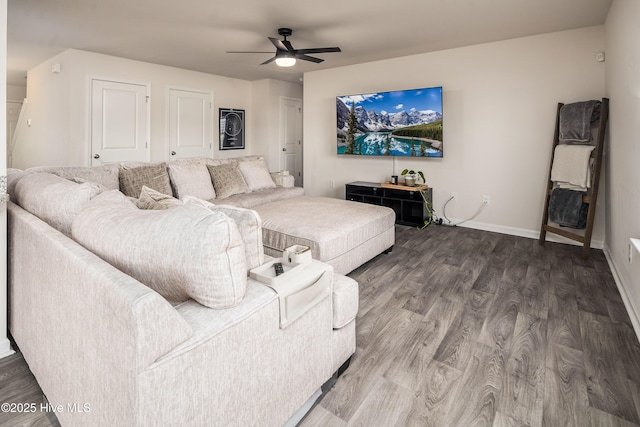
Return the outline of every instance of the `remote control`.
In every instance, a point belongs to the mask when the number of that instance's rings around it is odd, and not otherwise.
[[[284,273],[284,269],[283,268],[282,263],[274,263],[273,266],[275,271],[275,275],[278,276]]]

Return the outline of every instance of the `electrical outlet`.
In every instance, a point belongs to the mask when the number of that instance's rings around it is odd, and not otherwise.
[[[449,195],[450,199],[456,199],[457,197],[457,193],[452,191]]]
[[[490,196],[486,195],[483,195],[482,201],[483,205],[490,205]]]

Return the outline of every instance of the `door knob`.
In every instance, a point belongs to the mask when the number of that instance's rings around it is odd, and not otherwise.
[[[177,154],[176,153],[175,151],[171,151],[171,155],[173,156]]]
[[[100,155],[98,154],[96,154],[92,157],[95,159],[99,159],[100,157]]]
[[[285,148],[283,148],[282,151],[287,151],[287,149]]]

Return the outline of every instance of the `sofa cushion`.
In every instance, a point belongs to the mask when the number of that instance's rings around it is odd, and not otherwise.
[[[304,195],[304,189],[300,187],[282,188],[284,187],[275,187],[266,189],[255,191],[249,193],[237,194],[231,196],[224,199],[214,200],[219,205],[225,205],[234,206],[252,209],[261,205],[284,199],[297,197]]]
[[[236,162],[232,162],[215,166],[207,165],[215,190],[216,198],[226,198],[233,195],[247,193],[249,190],[240,171]]]
[[[230,206],[222,205],[218,205],[190,196],[186,196],[183,200],[185,204],[194,204],[203,206],[213,211],[218,211],[223,213],[235,221],[244,242],[247,266],[249,270],[264,264],[264,248],[262,242],[262,221],[259,215],[253,210]]]
[[[166,167],[166,163],[163,162],[158,164],[140,166],[128,168],[124,167],[120,169],[119,178],[120,190],[126,195],[132,197],[139,197],[143,185],[165,194],[172,195],[172,191],[169,178]]]
[[[168,170],[175,196],[180,199],[186,196],[191,196],[205,200],[210,200],[216,197],[212,180],[206,165],[203,159],[182,159],[168,163]]]
[[[251,160],[239,162],[238,166],[250,191],[255,191],[263,189],[277,187],[271,176],[264,159],[257,159],[255,160]]]
[[[162,210],[181,205],[183,204],[183,202],[173,197],[154,190],[146,186],[143,186],[140,193],[140,196],[136,203],[137,207],[141,209],[149,209]]]
[[[25,173],[16,183],[14,188],[15,202],[27,211],[38,217],[67,236],[71,236],[72,222],[78,214],[89,202],[95,196],[100,192],[99,186],[89,182],[81,184],[76,183],[56,175],[48,173]]]
[[[171,302],[181,302],[191,298],[210,308],[221,309],[232,307],[240,303],[246,292],[247,273],[243,241],[233,220],[221,213],[197,205],[184,205],[165,210],[141,210],[120,192],[113,190],[97,195],[76,218],[73,224],[72,233],[75,240],[122,271],[153,289]]]
[[[119,175],[120,165],[113,163],[92,167],[56,166],[40,166],[27,169],[28,172],[51,173],[67,179],[72,180],[97,183],[109,190],[119,188]]]

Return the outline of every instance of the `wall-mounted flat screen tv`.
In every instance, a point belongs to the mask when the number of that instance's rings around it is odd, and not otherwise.
[[[416,89],[341,96],[336,97],[337,135],[337,153],[341,155],[372,156],[407,156],[441,158],[443,154],[443,110],[442,87]]]

